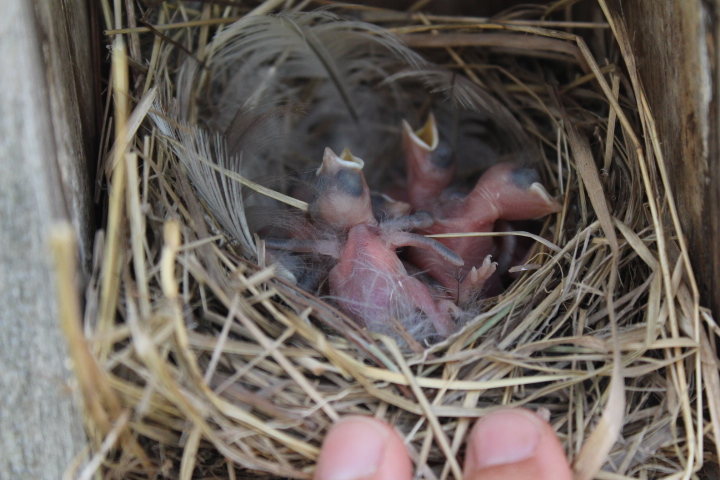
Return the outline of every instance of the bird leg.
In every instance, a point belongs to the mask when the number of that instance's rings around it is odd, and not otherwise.
[[[487,255],[482,264],[478,267],[473,266],[469,273],[461,281],[459,285],[458,302],[461,305],[466,305],[476,298],[486,282],[496,270],[498,264],[491,261],[491,255]]]
[[[264,240],[268,248],[279,250],[291,251],[299,253],[314,253],[338,259],[340,255],[340,246],[338,241],[332,240],[304,239],[286,239],[266,238]]]
[[[412,215],[408,215],[401,217],[387,220],[380,224],[380,228],[383,233],[389,233],[395,231],[419,229],[426,229],[432,226],[434,222],[433,217],[427,212],[421,211]]]
[[[464,260],[453,251],[441,243],[434,239],[408,232],[400,231],[386,234],[384,238],[393,248],[408,246],[414,247],[430,251],[440,256],[445,261],[455,266],[464,266]]]

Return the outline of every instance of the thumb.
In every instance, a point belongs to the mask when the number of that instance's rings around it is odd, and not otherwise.
[[[412,465],[402,439],[394,429],[385,422],[371,417],[361,416],[345,417],[332,427],[324,440],[314,476],[314,480],[412,480]]]
[[[563,449],[552,427],[545,421],[531,411],[519,408],[496,411],[478,420],[470,434],[466,455],[464,472],[466,480],[572,480],[571,471]]]

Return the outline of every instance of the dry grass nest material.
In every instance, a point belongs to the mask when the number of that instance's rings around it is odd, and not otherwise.
[[[385,27],[420,53],[479,86],[515,116],[525,134],[542,149],[547,188],[564,203],[563,211],[545,222],[544,241],[535,245],[534,270],[525,272],[501,296],[487,300],[460,331],[444,341],[414,351],[385,336],[369,334],[325,302],[277,277],[274,268],[261,268],[242,254],[181,167],[170,140],[157,129],[150,114],[173,120],[156,106],[178,95],[177,74],[188,57],[197,60],[199,76],[213,76],[213,37],[239,18],[283,9],[305,10],[319,6],[305,2],[265,2],[253,10],[239,2],[154,2],[143,11],[133,2],[101,2],[113,51],[101,172],[107,188],[107,225],[97,237],[93,275],[87,290],[83,333],[72,327],[73,309],[66,310],[66,325],[84,398],[94,457],[81,473],[88,479],[98,468],[107,478],[235,478],[247,469],[282,477],[309,478],[323,437],[335,420],[349,414],[375,415],[394,424],[404,437],[421,478],[459,478],[464,438],[473,420],[503,405],[524,406],[547,415],[560,437],[579,478],[686,478],[716,454],[702,446],[718,434],[713,403],[719,396],[715,364],[714,343],[703,327],[717,328],[707,310],[701,308],[653,122],[638,77],[625,28],[604,6],[581,2],[573,8],[600,8],[599,23],[573,22],[562,2],[516,10],[492,19],[446,17],[345,6],[332,11]],[[197,85],[211,85],[205,77]]]

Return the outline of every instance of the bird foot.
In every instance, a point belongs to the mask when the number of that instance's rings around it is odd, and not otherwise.
[[[466,277],[461,281],[459,290],[458,305],[465,305],[477,297],[486,282],[497,269],[497,263],[491,261],[491,255],[487,255],[480,267],[473,267]]]

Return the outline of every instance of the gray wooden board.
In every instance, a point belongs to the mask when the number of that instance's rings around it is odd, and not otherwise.
[[[0,376],[0,478],[61,478],[69,463],[82,453],[86,443],[80,410],[75,397],[71,372],[68,367],[66,343],[59,328],[53,283],[52,263],[47,246],[47,231],[54,221],[70,219],[79,235],[83,264],[88,265],[92,229],[86,149],[92,134],[82,129],[81,116],[92,112],[91,87],[87,3],[83,0],[3,0],[3,13],[0,20],[0,195]]]
[[[720,49],[720,1],[683,0],[633,1],[610,0],[611,7],[623,15],[637,60],[640,77],[658,128],[658,133],[684,230],[688,240],[694,269],[699,281],[704,304],[712,307],[716,319],[720,312],[720,163],[720,82],[720,65],[718,61]]]

